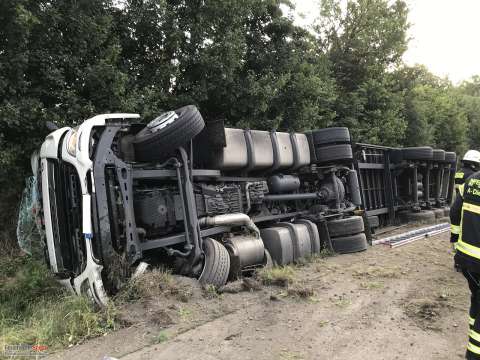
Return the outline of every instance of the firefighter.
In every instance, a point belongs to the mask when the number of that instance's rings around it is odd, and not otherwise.
[[[480,170],[480,152],[475,150],[468,150],[465,154],[461,162],[462,167],[455,173],[455,189],[458,196],[458,190],[459,186],[465,183],[466,179],[476,171]]]
[[[480,172],[476,172],[467,179],[465,184],[459,186],[459,196],[456,197],[455,201],[450,210],[451,228],[451,241],[456,251],[454,259],[456,268],[461,271],[467,280],[471,293],[471,304],[469,314],[469,341],[467,346],[466,359],[480,359]]]

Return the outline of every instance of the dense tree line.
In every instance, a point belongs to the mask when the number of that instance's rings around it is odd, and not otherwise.
[[[461,152],[469,147],[480,148],[480,76],[458,86],[431,74],[422,66],[408,67],[402,63],[402,56],[408,45],[408,8],[403,0],[350,0],[344,8],[338,0],[325,0],[313,31],[296,26],[292,18],[284,15],[284,10],[293,5],[285,0],[126,0],[118,2],[111,0],[2,0],[0,4],[0,208],[1,225],[7,220],[14,221],[15,205],[29,167],[28,157],[47,133],[44,124],[47,119],[60,125],[73,125],[94,114],[118,111],[140,112],[146,121],[163,110],[196,103],[206,120],[224,119],[227,124],[242,127],[293,130],[339,125],[349,126],[355,140],[390,145],[430,145]]]

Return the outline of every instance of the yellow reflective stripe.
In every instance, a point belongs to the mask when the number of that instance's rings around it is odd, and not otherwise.
[[[460,239],[457,243],[456,250],[475,258],[480,259],[480,249],[464,242]]]
[[[475,322],[475,319],[469,316],[469,325],[472,325],[473,326]]]
[[[470,343],[468,343],[467,348],[470,351],[476,354],[480,355],[480,347],[477,346]]]
[[[458,172],[456,173],[455,174],[455,179],[463,179],[465,174],[463,173],[465,172]]]
[[[458,189],[459,191],[460,196],[463,198],[464,192],[464,184],[461,184]]]
[[[480,342],[480,334],[479,334],[473,330],[470,330],[469,335],[473,340]]]
[[[456,235],[460,234],[460,231],[461,229],[459,225],[455,225],[451,224],[451,233],[454,234],[458,234]]]
[[[480,206],[471,204],[469,203],[464,202],[463,207],[463,209],[477,214],[480,214]]]

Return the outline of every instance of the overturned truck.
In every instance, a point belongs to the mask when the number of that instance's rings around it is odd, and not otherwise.
[[[198,278],[200,282],[220,287],[228,281],[261,267],[292,263],[326,249],[346,253],[367,250],[371,228],[394,223],[399,211],[418,212],[423,208],[444,207],[450,202],[453,183],[450,175],[455,168],[455,154],[434,157],[432,148],[397,149],[352,143],[348,128],[328,128],[297,133],[228,128],[220,121],[205,123],[195,106],[187,106],[159,116],[145,126],[136,114],[107,114],[93,117],[74,128],[65,127],[54,131],[46,137],[38,156],[33,159],[40,196],[37,214],[42,224],[45,255],[51,270],[63,284],[78,294],[86,293],[101,305],[140,267],[147,263],[168,266],[178,273]]]

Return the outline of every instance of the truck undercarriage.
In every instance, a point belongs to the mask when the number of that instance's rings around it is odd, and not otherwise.
[[[394,224],[399,212],[446,206],[451,200],[455,154],[426,148],[398,149],[353,143],[347,128],[330,128],[297,133],[226,128],[222,122],[211,122],[206,125],[196,107],[188,106],[162,115],[146,125],[135,123],[136,114],[116,114],[100,115],[86,121],[77,128],[61,128],[47,137],[40,152],[39,183],[43,211],[39,213],[45,223],[46,261],[60,281],[77,293],[87,293],[100,304],[105,304],[109,295],[117,291],[141,263],[167,266],[181,274],[198,278],[203,283],[221,287],[227,282],[263,266],[284,265],[327,249],[342,253],[366,250],[371,229],[381,225]]]

